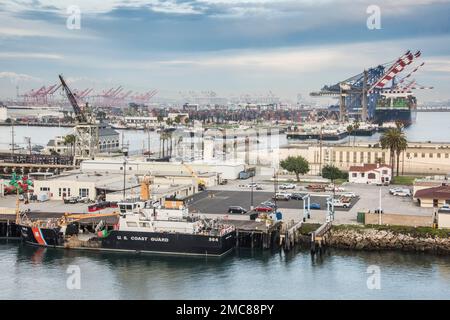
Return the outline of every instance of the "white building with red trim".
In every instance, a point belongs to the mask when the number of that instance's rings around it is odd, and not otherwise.
[[[360,166],[351,166],[349,169],[349,182],[353,183],[385,185],[390,183],[392,176],[392,171],[390,167],[385,165],[375,164],[364,164]]]

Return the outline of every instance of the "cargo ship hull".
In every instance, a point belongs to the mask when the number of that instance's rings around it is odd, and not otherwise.
[[[236,242],[236,235],[235,231],[230,232],[220,236],[213,236],[197,234],[170,233],[162,232],[142,232],[111,230],[106,237],[98,238],[93,238],[84,244],[77,246],[71,246],[70,241],[66,241],[59,228],[37,228],[21,225],[21,238],[27,244],[48,247],[78,249],[91,249],[102,251],[137,252],[138,253],[153,253],[175,255],[201,255],[222,256],[234,249]]]
[[[392,109],[377,109],[375,112],[375,117],[374,119],[377,124],[382,125],[383,123],[390,122],[400,122],[404,124],[404,126],[408,126],[412,124],[412,114],[411,110],[407,109],[402,109],[398,110]]]

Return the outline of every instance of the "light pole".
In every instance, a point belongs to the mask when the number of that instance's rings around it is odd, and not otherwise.
[[[277,174],[277,170],[278,169],[274,168],[274,198],[275,210],[276,212],[278,208],[277,207],[277,191],[278,187],[277,183],[278,185]]]
[[[254,182],[253,178],[253,174],[251,177],[251,204],[250,209],[253,210],[254,204],[253,189],[254,187],[253,180]]]
[[[380,226],[382,221],[381,214],[382,209],[381,204],[381,186],[379,189],[379,224]]]
[[[123,173],[124,171],[123,176],[123,200],[125,200],[126,196],[125,196],[126,180],[126,158],[124,158],[123,167]]]

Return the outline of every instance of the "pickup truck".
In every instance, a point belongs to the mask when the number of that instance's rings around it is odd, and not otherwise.
[[[348,208],[352,205],[351,204],[350,202],[344,202],[340,199],[333,199],[333,203],[334,207],[337,207]]]

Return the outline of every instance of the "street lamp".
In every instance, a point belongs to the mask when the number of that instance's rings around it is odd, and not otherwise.
[[[379,214],[379,224],[380,226],[382,222],[382,218],[381,214],[382,210],[381,203],[381,186],[379,189],[379,210],[378,208]]]
[[[125,200],[126,196],[125,196],[126,180],[126,158],[124,158],[123,167],[123,173],[124,171],[123,176],[123,200]]]
[[[251,204],[250,209],[253,210],[254,204],[253,189],[254,187],[253,180],[254,182],[253,178],[253,174],[251,177]]]
[[[278,185],[277,174],[277,170],[278,169],[274,168],[274,198],[275,210],[276,212],[278,208],[277,205],[277,191],[278,187],[277,183]]]

